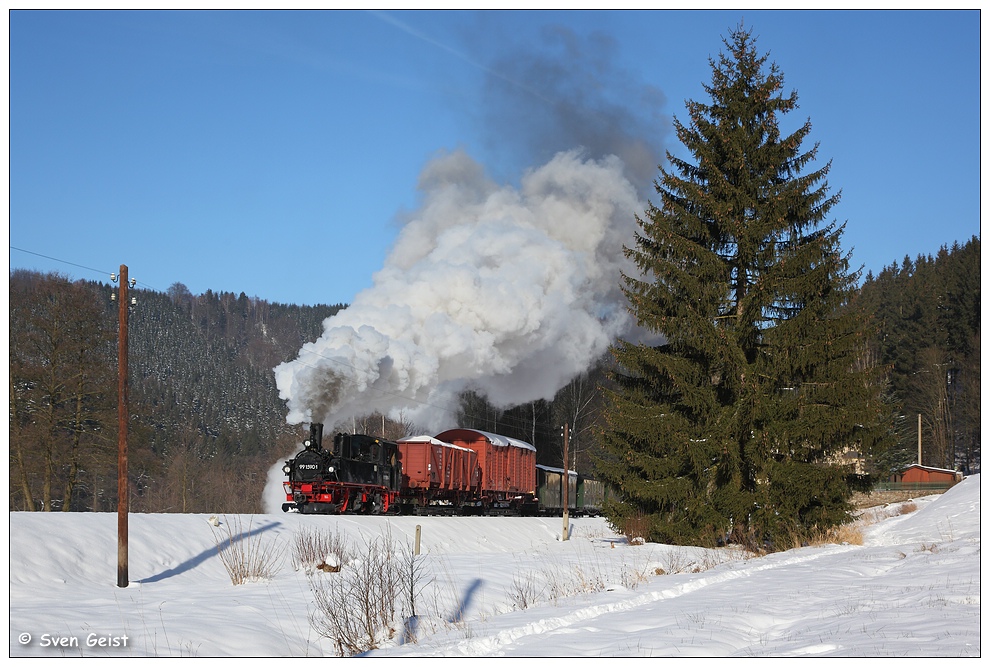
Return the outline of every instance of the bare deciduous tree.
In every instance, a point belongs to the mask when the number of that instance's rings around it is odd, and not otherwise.
[[[113,407],[115,386],[111,362],[113,334],[97,292],[79,283],[71,283],[59,274],[50,274],[34,280],[11,282],[10,306],[11,328],[10,351],[11,483],[19,489],[22,509],[71,509],[80,474],[99,454],[99,450],[109,447],[116,439]]]

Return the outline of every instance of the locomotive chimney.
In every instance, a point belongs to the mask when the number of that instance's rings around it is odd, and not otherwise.
[[[318,449],[322,448],[322,443],[323,423],[310,423],[310,446],[313,448]]]

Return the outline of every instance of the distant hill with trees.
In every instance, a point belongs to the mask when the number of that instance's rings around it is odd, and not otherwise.
[[[340,310],[344,305],[298,306],[267,302],[241,294],[208,291],[198,297],[178,282],[166,292],[130,290],[137,302],[129,319],[129,361],[130,393],[129,464],[133,511],[178,511],[183,512],[258,511],[267,470],[301,438],[301,429],[288,426],[271,369],[296,355],[304,343],[320,335],[322,321]],[[86,281],[71,282],[61,275],[16,271],[10,275],[10,506],[12,510],[114,510],[117,496],[117,306],[111,300],[112,285]]]
[[[888,399],[896,413],[895,432],[896,444],[878,464],[878,473],[891,472],[908,463],[917,462],[918,414],[922,417],[922,464],[960,470],[967,474],[980,471],[980,364],[981,302],[980,275],[981,257],[980,238],[974,237],[961,245],[944,246],[934,255],[920,255],[914,259],[906,256],[900,264],[892,263],[877,275],[868,274],[860,290],[857,306],[874,319],[873,355],[889,374]]]
[[[305,426],[288,426],[271,370],[321,334],[323,320],[344,308],[344,304],[308,306],[273,303],[231,292],[192,293],[178,282],[165,291],[131,290],[138,302],[130,317],[130,396],[129,467],[133,512],[257,512],[269,468],[305,438]],[[11,510],[115,511],[117,498],[117,305],[110,300],[113,285],[17,270],[9,274],[10,374],[9,504]],[[973,472],[980,470],[980,240],[975,239],[889,266],[875,276],[868,274],[851,303],[872,321],[870,353],[885,371],[887,408],[894,417],[894,446],[867,464],[878,479],[917,457],[917,414],[923,414],[924,464]],[[605,357],[552,398],[501,410],[474,394],[464,394],[457,420],[461,426],[496,432],[535,444],[540,464],[562,466],[561,425],[570,425],[570,467],[592,473],[592,454],[601,451],[604,393],[612,360]],[[417,428],[371,415],[353,425],[358,431],[395,438]]]

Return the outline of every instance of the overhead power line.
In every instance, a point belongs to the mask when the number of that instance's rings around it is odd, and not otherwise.
[[[17,247],[10,245],[9,249],[40,257],[64,264],[88,270],[106,276],[111,275],[114,270],[102,270],[61,259],[40,253]],[[145,283],[138,283],[149,289],[156,291],[163,292],[163,291]]]
[[[13,246],[9,246],[10,249],[22,252],[65,264],[92,271],[105,275],[109,275],[113,271],[103,271],[90,267],[42,254]]]

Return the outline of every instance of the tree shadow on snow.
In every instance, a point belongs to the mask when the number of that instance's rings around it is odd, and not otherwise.
[[[475,579],[465,592],[457,608],[448,620],[451,623],[457,623],[461,621],[465,612],[470,606],[473,596],[483,583],[482,579]],[[410,616],[405,621],[402,634],[400,640],[400,645],[416,642],[416,633],[419,623],[417,616]]]
[[[158,582],[189,571],[197,567],[220,552],[230,547],[231,541],[236,542],[253,537],[271,529],[281,525],[278,521],[267,525],[256,528],[250,531],[225,537],[218,537],[218,545],[208,548],[199,554],[170,569],[155,575],[135,581],[137,583],[145,584]]]
[[[405,619],[403,630],[399,644],[403,645],[416,642],[416,634],[419,623],[417,616],[411,616]]]
[[[464,596],[461,600],[459,606],[448,620],[452,623],[457,623],[461,621],[465,610],[469,607],[474,594],[483,583],[481,579],[475,579],[465,592]]]

